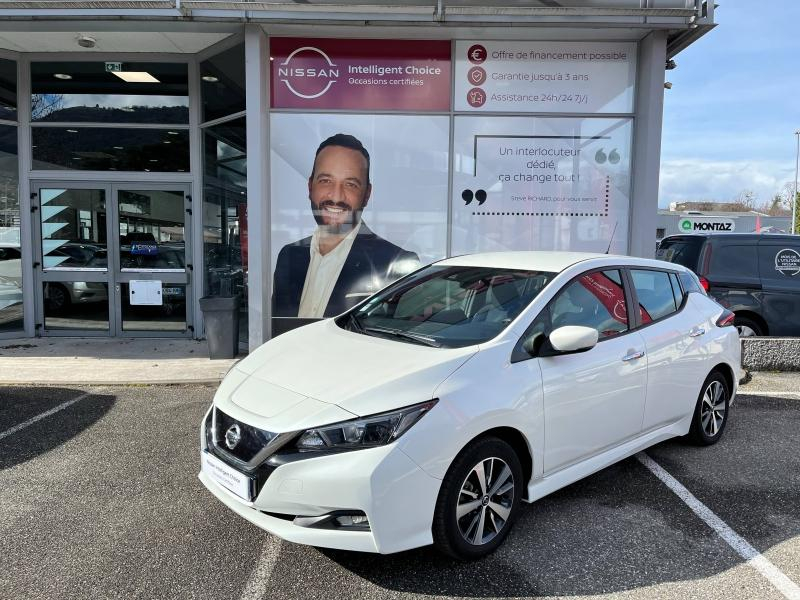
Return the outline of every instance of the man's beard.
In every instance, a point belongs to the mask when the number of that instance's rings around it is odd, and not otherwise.
[[[343,236],[348,234],[360,224],[363,208],[352,210],[350,206],[344,203],[329,201],[323,201],[317,207],[312,200],[311,203],[312,213],[317,224],[321,231],[326,234],[331,235]],[[324,208],[328,206],[342,209],[345,217],[341,222],[329,223],[325,223],[325,219]]]

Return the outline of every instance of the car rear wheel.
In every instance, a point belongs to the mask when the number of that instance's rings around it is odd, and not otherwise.
[[[717,442],[722,437],[728,418],[730,395],[727,383],[721,373],[715,371],[710,374],[704,383],[697,402],[689,435],[692,442],[699,445],[711,445]]]
[[[69,307],[71,302],[69,294],[65,287],[57,283],[48,282],[47,297],[47,304],[49,308],[53,313],[64,312]]]
[[[436,506],[432,531],[435,545],[442,552],[460,560],[473,560],[489,554],[499,547],[509,532],[519,510],[523,478],[520,461],[515,452],[506,442],[494,437],[488,437],[479,440],[462,452],[450,467],[443,481]]]
[[[761,325],[749,318],[736,316],[734,322],[740,337],[744,337],[761,336],[765,334]]]

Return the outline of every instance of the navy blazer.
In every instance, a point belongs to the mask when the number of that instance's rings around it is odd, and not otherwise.
[[[362,222],[359,230],[337,280],[324,313],[325,317],[338,315],[389,283],[419,267],[419,257],[414,253],[403,249],[376,235]],[[273,317],[297,317],[306,276],[310,261],[310,236],[285,246],[280,251],[275,269],[273,285]]]

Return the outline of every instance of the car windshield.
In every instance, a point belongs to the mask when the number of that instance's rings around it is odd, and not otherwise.
[[[371,298],[336,321],[339,326],[358,333],[410,343],[439,347],[455,348],[482,343],[498,335],[541,291],[552,279],[556,273],[526,270],[465,266],[439,266],[433,265],[404,278]]]
[[[703,238],[691,238],[666,239],[661,242],[656,253],[656,258],[681,265],[695,271],[697,270],[699,256],[704,240]]]

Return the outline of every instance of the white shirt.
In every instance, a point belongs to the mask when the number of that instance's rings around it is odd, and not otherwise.
[[[301,297],[298,314],[299,318],[322,318],[333,290],[361,225],[359,224],[332,250],[323,256],[319,251],[319,242],[322,235],[318,227],[315,231],[310,242],[310,261]]]

